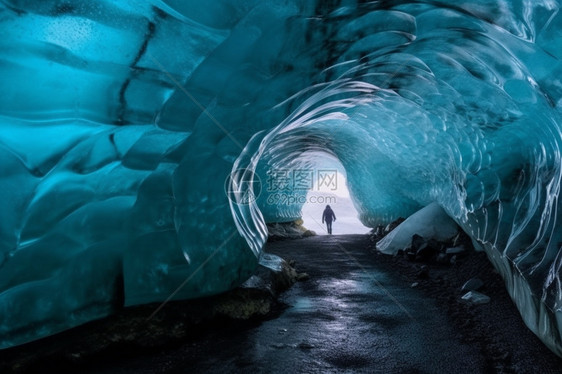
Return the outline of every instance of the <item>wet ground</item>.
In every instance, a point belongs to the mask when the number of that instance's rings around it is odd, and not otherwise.
[[[343,236],[319,236],[298,240],[269,243],[266,251],[294,260],[299,271],[309,273],[310,279],[296,284],[282,296],[283,309],[276,318],[253,324],[229,324],[198,339],[139,357],[131,357],[109,362],[99,362],[88,370],[81,370],[86,373],[363,373],[473,373],[494,372],[488,365],[477,345],[463,343],[455,332],[447,316],[431,298],[424,297],[423,293],[410,288],[410,284],[377,261],[377,257],[367,249],[368,235],[347,235]]]

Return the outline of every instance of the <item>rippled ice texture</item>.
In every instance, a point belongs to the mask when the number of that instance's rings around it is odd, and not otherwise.
[[[553,350],[561,354],[560,230],[557,215],[561,173],[562,19],[557,1],[394,1],[357,4],[353,1],[183,1],[40,1],[6,0],[0,4],[0,163],[0,346],[8,348],[108,314],[124,305],[199,297],[228,290],[248,278],[256,266],[266,236],[265,223],[299,218],[299,204],[271,204],[265,181],[278,170],[321,169],[326,159],[338,158],[347,175],[350,190],[363,223],[373,227],[436,202],[467,231],[500,272],[527,325]],[[249,168],[240,180],[257,173],[263,183],[256,203],[238,205],[227,198],[224,181],[232,169]],[[283,192],[296,197],[307,192],[289,187]]]

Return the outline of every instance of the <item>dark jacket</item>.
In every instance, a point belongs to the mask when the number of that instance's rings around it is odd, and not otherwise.
[[[330,208],[326,208],[323,213],[322,220],[322,222],[326,221],[327,222],[331,222],[336,220],[336,217],[332,209]]]

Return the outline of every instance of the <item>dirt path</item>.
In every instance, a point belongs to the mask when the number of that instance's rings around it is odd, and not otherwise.
[[[212,332],[197,340],[156,353],[109,363],[101,363],[84,372],[99,373],[345,373],[473,373],[492,372],[476,347],[460,342],[445,316],[432,300],[411,289],[408,283],[387,271],[367,249],[368,237],[360,235],[320,236],[299,240],[268,243],[267,251],[295,261],[298,270],[310,274],[310,280],[298,283],[283,295],[281,300],[286,306],[279,316],[252,326],[231,324]]]

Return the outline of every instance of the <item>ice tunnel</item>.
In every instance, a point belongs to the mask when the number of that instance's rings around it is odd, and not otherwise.
[[[508,290],[528,327],[558,355],[562,355],[561,225],[558,216],[561,174],[562,18],[558,0],[384,1],[162,0],[95,1],[75,0],[2,0],[0,7],[0,191],[0,349],[21,344],[112,313],[122,306],[214,295],[239,285],[255,271],[267,234],[265,223],[294,220],[300,216],[300,204],[271,203],[268,178],[290,172],[322,169],[321,153],[342,163],[362,223],[371,227],[437,202],[471,237],[503,276]],[[304,194],[293,181],[282,188],[289,197]]]

